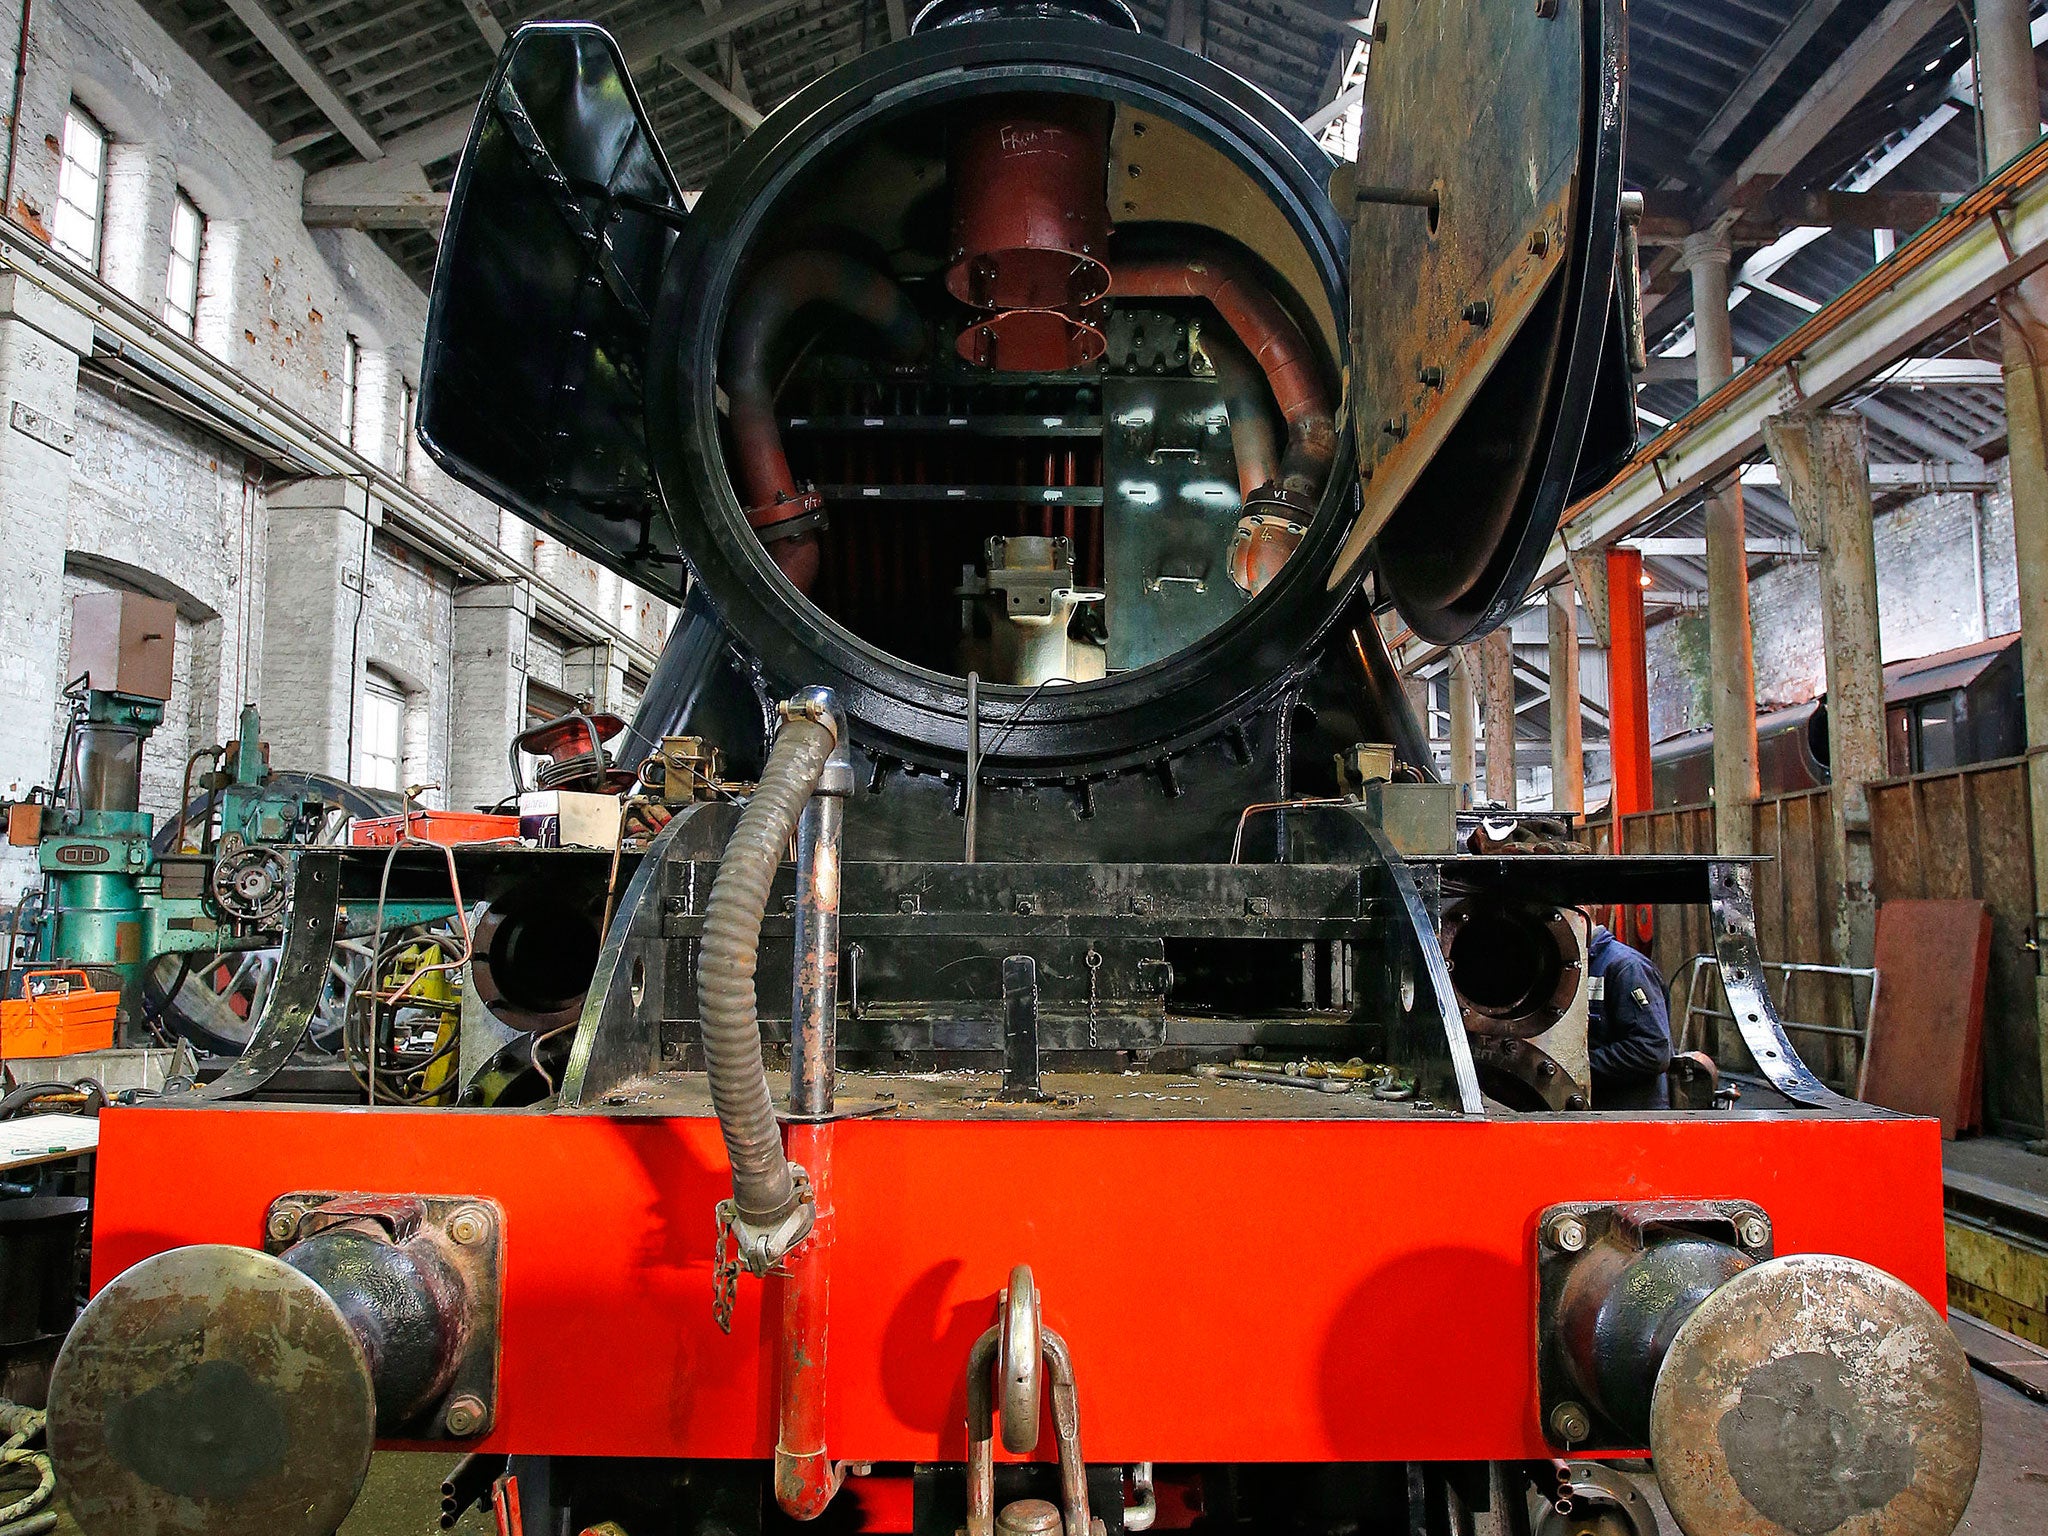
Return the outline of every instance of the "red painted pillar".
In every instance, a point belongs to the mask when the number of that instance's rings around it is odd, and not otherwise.
[[[1606,551],[1610,640],[1608,659],[1610,736],[1614,814],[1624,816],[1652,808],[1651,771],[1642,558],[1640,551],[1615,547]]]

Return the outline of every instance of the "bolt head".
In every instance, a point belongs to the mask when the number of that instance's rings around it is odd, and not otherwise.
[[[489,1215],[480,1208],[472,1206],[460,1209],[450,1218],[447,1229],[449,1235],[456,1243],[466,1246],[477,1244],[485,1239],[490,1229]]]
[[[287,1206],[271,1211],[267,1223],[267,1233],[272,1240],[281,1242],[291,1239],[297,1230],[300,1220],[300,1213],[296,1208]]]
[[[448,1434],[460,1437],[474,1436],[484,1427],[487,1409],[481,1399],[471,1394],[465,1394],[452,1401],[445,1412],[444,1421]]]
[[[1743,1247],[1752,1250],[1760,1250],[1768,1244],[1770,1237],[1770,1224],[1760,1215],[1751,1214],[1743,1217],[1736,1223],[1737,1236]]]
[[[1590,1436],[1590,1421],[1586,1410],[1579,1403],[1568,1401],[1557,1404],[1550,1416],[1550,1426],[1556,1438],[1568,1444],[1584,1443]]]
[[[1588,1238],[1588,1232],[1584,1222],[1576,1216],[1567,1215],[1558,1218],[1551,1224],[1550,1237],[1555,1247],[1566,1253],[1578,1253],[1585,1248]]]

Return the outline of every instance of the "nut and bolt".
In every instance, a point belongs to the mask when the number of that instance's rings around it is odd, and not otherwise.
[[[290,1240],[297,1231],[301,1218],[301,1212],[294,1206],[280,1206],[272,1211],[267,1220],[266,1231],[272,1240],[281,1242]]]
[[[448,1236],[459,1245],[469,1246],[482,1242],[488,1235],[491,1223],[488,1214],[479,1207],[470,1206],[459,1209],[451,1216],[447,1228]]]
[[[1736,1230],[1739,1241],[1744,1248],[1754,1251],[1763,1249],[1770,1241],[1770,1225],[1762,1215],[1750,1214],[1740,1218],[1736,1224]]]
[[[1475,300],[1466,304],[1462,311],[1462,317],[1467,323],[1476,327],[1485,327],[1491,324],[1493,317],[1493,304],[1487,300]]]
[[[1568,1401],[1557,1404],[1550,1416],[1550,1427],[1555,1438],[1568,1445],[1583,1443],[1590,1437],[1591,1426],[1586,1409],[1576,1402]]]
[[[446,1430],[451,1436],[466,1437],[475,1435],[483,1429],[486,1418],[486,1407],[482,1400],[473,1394],[465,1394],[456,1398],[448,1405],[444,1420]]]
[[[1559,1250],[1566,1253],[1577,1253],[1585,1248],[1588,1238],[1588,1232],[1585,1224],[1578,1216],[1566,1215],[1558,1218],[1551,1224],[1549,1236],[1552,1243]]]

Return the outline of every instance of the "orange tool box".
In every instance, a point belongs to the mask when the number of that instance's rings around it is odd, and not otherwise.
[[[112,991],[95,991],[83,970],[45,970],[29,972],[23,978],[23,998],[0,1002],[0,1057],[17,1058],[59,1056],[112,1048],[119,993]]]
[[[519,816],[422,809],[400,816],[355,820],[351,832],[351,844],[358,847],[390,847],[402,834],[418,840],[445,845],[519,839]]]

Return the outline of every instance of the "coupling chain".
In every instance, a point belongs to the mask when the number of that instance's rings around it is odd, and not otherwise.
[[[1083,958],[1088,975],[1088,1013],[1087,1044],[1090,1049],[1097,1047],[1097,1026],[1099,1015],[1098,974],[1104,958],[1091,943]]]
[[[730,1334],[736,1299],[737,1280],[740,1268],[736,1241],[733,1237],[733,1226],[736,1219],[736,1206],[732,1200],[721,1200],[716,1207],[716,1230],[713,1271],[713,1313],[715,1322],[723,1333]]]

